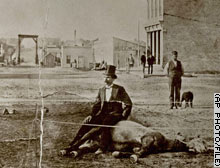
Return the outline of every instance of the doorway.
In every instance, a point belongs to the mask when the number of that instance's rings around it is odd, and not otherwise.
[[[84,56],[78,56],[78,68],[84,68]]]

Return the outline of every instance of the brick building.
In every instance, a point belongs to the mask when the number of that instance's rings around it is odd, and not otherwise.
[[[220,65],[219,67],[220,59],[220,36],[219,38],[220,30],[220,22],[219,18],[220,12],[220,0],[147,0],[148,4],[147,9],[147,21],[145,27],[147,35],[147,46],[151,46],[152,55],[156,56],[156,64],[162,67],[166,64],[169,59],[170,54],[172,50],[177,50],[179,54],[179,58],[183,63],[185,71],[220,71]]]

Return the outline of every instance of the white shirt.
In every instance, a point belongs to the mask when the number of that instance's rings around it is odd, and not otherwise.
[[[177,61],[172,59],[172,60],[174,64],[176,68],[177,66]]]
[[[106,101],[109,102],[112,94],[112,89],[113,83],[111,86],[107,86],[106,84],[106,90],[105,88],[106,91],[106,95],[105,93],[106,99]]]
[[[169,65],[169,61],[165,66],[164,70],[164,74],[166,75],[170,74],[168,72]]]
[[[169,66],[169,61],[165,66],[164,70],[164,74],[167,75],[169,74],[168,70]],[[173,60],[172,60],[176,68],[177,64],[177,61]],[[184,72],[184,70],[182,64],[181,65],[182,72]]]

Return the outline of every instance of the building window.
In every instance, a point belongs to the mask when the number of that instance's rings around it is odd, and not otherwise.
[[[71,56],[69,55],[67,55],[66,58],[66,63],[69,64],[70,64],[71,60]]]

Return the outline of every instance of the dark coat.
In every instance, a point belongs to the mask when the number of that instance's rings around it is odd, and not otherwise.
[[[142,64],[146,64],[146,57],[147,56],[143,55],[141,57],[141,62]]]
[[[177,65],[176,67],[172,60],[170,62],[169,60],[168,67],[168,73],[169,77],[175,77],[179,78],[183,75],[184,71],[183,73],[183,68],[181,63],[178,59],[177,61]]]
[[[125,107],[124,107],[122,111],[118,110],[117,113],[121,113],[120,115],[124,114],[123,115],[125,119],[126,118],[130,115],[132,106],[132,103],[130,98],[127,93],[123,87],[115,84],[113,84],[112,89],[112,94],[109,102],[118,104],[122,104],[123,103]],[[105,92],[105,87],[101,87],[103,88],[100,88],[94,104],[92,110],[92,116],[98,116],[102,112],[104,103],[106,95],[105,97],[106,90]]]
[[[149,57],[147,59],[148,65],[153,65],[153,64],[155,60],[154,56]]]

